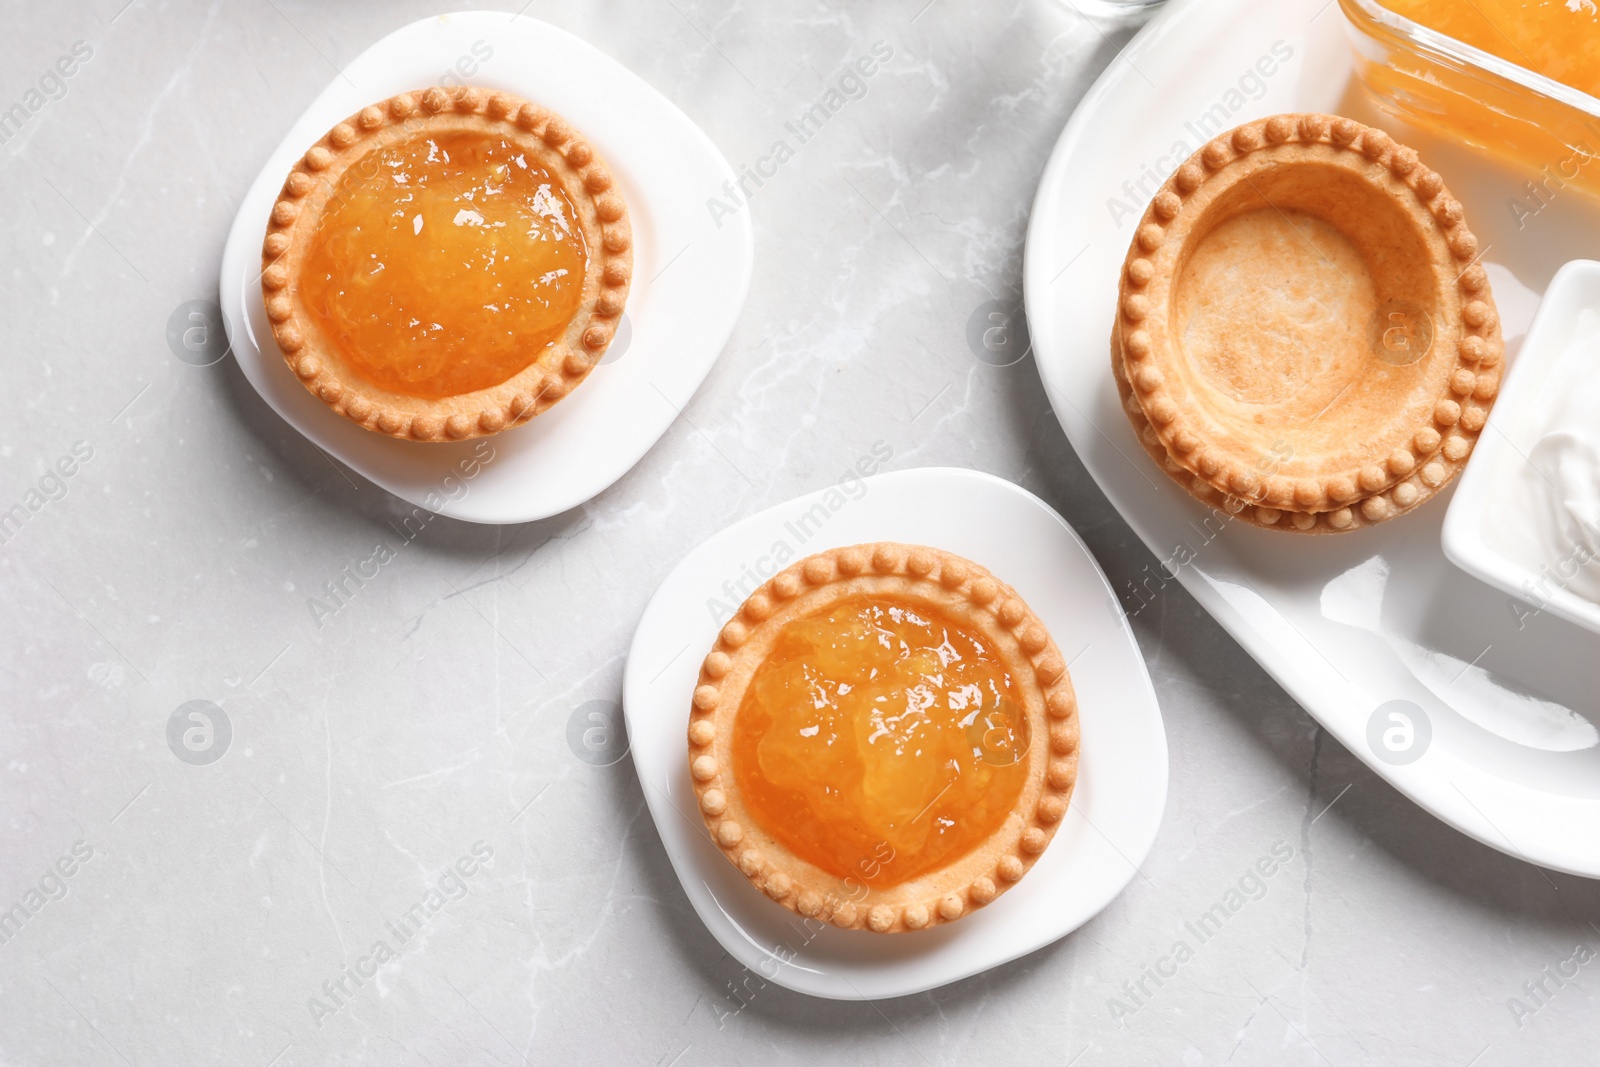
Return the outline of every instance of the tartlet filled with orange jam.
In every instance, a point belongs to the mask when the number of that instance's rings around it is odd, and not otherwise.
[[[688,729],[690,774],[709,833],[731,862],[769,897],[806,917],[881,933],[921,929],[959,918],[988,903],[1025,874],[1061,824],[1076,779],[1078,731],[1075,696],[1061,655],[1042,624],[1013,591],[976,564],[937,549],[884,543],[831,550],[796,563],[755,591],[726,625],[702,667]]]
[[[340,414],[371,430],[418,441],[458,440],[493,433],[542,413],[584,380],[611,343],[630,285],[632,238],[623,201],[596,151],[555,114],[507,93],[435,88],[391,98],[337,125],[295,164],[273,209],[263,252],[262,286],[267,316],[287,363],[308,389]]]

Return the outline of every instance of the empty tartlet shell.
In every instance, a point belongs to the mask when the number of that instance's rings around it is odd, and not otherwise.
[[[1110,356],[1122,406],[1145,448],[1166,473],[1201,502],[1262,527],[1308,533],[1345,532],[1382,522],[1415,509],[1445,487],[1464,467],[1498,390],[1504,349],[1499,320],[1476,239],[1439,175],[1420,163],[1416,153],[1381,131],[1343,117],[1315,114],[1287,114],[1247,123],[1212,140],[1181,165],[1159,190],[1142,217],[1122,267]],[[1252,466],[1213,444],[1227,435],[1211,424],[1169,370],[1184,355],[1170,328],[1171,299],[1193,229],[1219,193],[1279,166],[1311,161],[1357,176],[1416,220],[1429,248],[1438,289],[1432,346],[1451,345],[1455,360],[1439,370],[1430,415],[1362,466],[1295,478]]]
[[[284,359],[305,388],[335,411],[371,431],[416,441],[451,441],[489,435],[534,418],[567,395],[589,375],[613,340],[631,283],[633,239],[625,203],[600,155],[556,114],[513,94],[462,86],[451,89],[437,87],[401,94],[367,107],[332,128],[294,164],[273,207],[263,247],[262,291],[268,320]],[[341,177],[372,151],[428,131],[481,133],[516,143],[563,185],[586,244],[588,260],[579,306],[564,332],[521,371],[495,386],[441,399],[421,398],[394,392],[370,382],[348,364],[302,303],[297,272]]]
[[[802,916],[846,928],[888,933],[925,929],[956,920],[989,903],[1024,876],[1051,841],[1066,812],[1077,777],[1079,729],[1076,700],[1067,667],[1045,627],[1014,591],[981,567],[954,554],[926,547],[878,542],[825,551],[791,565],[753,592],[722,630],[700,670],[689,713],[687,769],[709,837],[737,869],[767,897]],[[977,848],[941,868],[883,890],[823,871],[792,853],[758,824],[743,801],[731,764],[735,722],[749,682],[786,623],[820,613],[841,600],[860,595],[881,595],[929,605],[985,640],[1011,674],[1030,727],[1027,776],[1015,807],[1001,827]]]

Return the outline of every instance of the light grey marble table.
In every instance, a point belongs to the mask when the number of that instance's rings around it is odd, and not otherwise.
[[[1031,359],[1000,368],[968,346],[972,315],[989,301],[1018,305],[1023,235],[1035,182],[1063,123],[1130,31],[1088,24],[1059,0],[613,0],[529,3],[527,13],[570,29],[630,66],[699,122],[735,165],[753,162],[880,41],[893,56],[751,199],[759,255],[750,300],[728,349],[681,419],[629,475],[585,506],[543,522],[501,529],[435,520],[330,618],[313,614],[312,598],[393,534],[400,503],[317,452],[258,399],[230,358],[203,368],[176,359],[165,335],[176,308],[214,295],[221,245],[239,199],[283,131],[344,64],[381,35],[431,11],[427,3],[81,1],[9,6],[0,52],[0,163],[7,382],[0,400],[0,510],[25,505],[0,545],[5,610],[0,813],[0,1063],[9,1064],[1017,1063],[1488,1064],[1593,1062],[1600,888],[1526,865],[1461,837],[1397,794],[1327,736],[1173,583],[1133,620],[1163,705],[1172,756],[1168,814],[1154,850],[1124,895],[1077,933],[1020,961],[932,993],[876,1004],[815,1001],[747,976],[705,932],[678,886],[622,749],[569,743],[573,723],[615,711],[626,647],[648,595],[684,551],[728,522],[833,480],[881,438],[897,467],[975,466],[1038,492],[1078,528],[1119,587],[1154,563],[1086,475],[1050,413]],[[220,706],[232,735],[183,739],[168,726],[190,700]],[[1247,898],[1224,927],[1202,942],[1185,927],[1233,891]],[[443,899],[419,930],[396,922],[433,893]],[[1290,858],[1259,884],[1249,872],[1273,852]]]

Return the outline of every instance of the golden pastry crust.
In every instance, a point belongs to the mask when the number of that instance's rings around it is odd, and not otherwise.
[[[688,749],[690,777],[709,836],[741,872],[768,897],[797,913],[842,927],[888,933],[925,929],[956,920],[989,903],[1017,882],[1047,847],[1065,815],[1077,777],[1079,728],[1076,699],[1065,661],[1042,623],[1013,590],[971,561],[933,548],[876,542],[823,552],[793,564],[755,591],[726,625],[702,665],[689,712]],[[986,640],[1014,678],[1030,729],[1027,776],[1016,805],[1001,827],[977,848],[945,866],[895,886],[880,889],[826,872],[796,856],[758,825],[745,803],[732,769],[733,727],[748,684],[787,622],[821,613],[840,601],[859,595],[883,595],[927,604]]]
[[[307,389],[339,414],[375,432],[417,441],[461,440],[497,433],[546,411],[585,379],[610,346],[630,288],[633,241],[625,202],[599,155],[560,116],[512,94],[463,86],[450,89],[435,87],[399,95],[366,108],[337,125],[295,163],[273,207],[263,249],[262,288],[268,319],[286,362]],[[406,140],[422,131],[479,132],[515,142],[563,184],[585,239],[588,261],[579,307],[562,335],[526,368],[495,386],[439,399],[420,398],[391,391],[370,382],[348,365],[302,304],[298,275],[313,234],[344,173],[375,149]]]
[[[1499,320],[1475,239],[1439,176],[1383,132],[1337,116],[1294,113],[1247,123],[1207,144],[1172,175],[1148,206],[1123,264],[1111,357],[1122,404],[1142,443],[1167,473],[1200,500],[1265,528],[1312,533],[1346,532],[1405,514],[1433,496],[1463,469],[1498,389],[1504,353]],[[1426,326],[1427,346],[1389,348],[1393,335],[1409,345],[1416,324]]]

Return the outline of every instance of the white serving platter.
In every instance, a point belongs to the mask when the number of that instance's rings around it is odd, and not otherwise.
[[[769,981],[811,995],[845,1001],[909,995],[952,982],[1038,949],[1074,930],[1104,908],[1128,883],[1152,846],[1165,805],[1168,767],[1165,736],[1155,695],[1134,637],[1104,575],[1076,533],[1046,503],[1010,482],[969,470],[932,467],[848,481],[744,519],[699,544],[665,579],[643,614],[629,654],[624,677],[624,707],[630,746],[652,816],[689,900],[711,933],[751,974],[750,991]],[[1079,779],[1067,815],[1050,846],[1024,879],[992,904],[958,922],[917,933],[886,936],[827,927],[816,932],[753,888],[708,838],[689,779],[686,735],[690,702],[701,662],[727,617],[717,605],[748,570],[763,581],[783,565],[824,549],[881,540],[930,545],[971,558],[1014,587],[1045,624],[1068,660],[1080,706],[1081,746]],[[818,503],[829,517],[815,526]]]
[[[1589,352],[1574,353],[1567,350],[1581,336],[1595,340],[1595,326],[1583,327],[1582,314],[1600,312],[1600,261],[1581,260],[1568,263],[1552,280],[1514,368],[1506,375],[1499,400],[1447,512],[1443,532],[1443,550],[1455,565],[1526,603],[1529,618],[1546,610],[1600,634],[1600,605],[1575,592],[1557,568],[1547,575],[1539,573],[1504,549],[1506,525],[1524,519],[1524,513],[1505,504],[1517,496],[1516,483],[1536,470],[1532,458],[1547,426],[1540,415],[1558,399],[1550,376],[1569,359],[1586,359],[1599,374],[1600,367]],[[1561,549],[1551,554],[1559,569]],[[1595,425],[1600,428],[1600,412],[1595,412]]]
[[[589,44],[547,23],[502,12],[462,12],[417,21],[380,40],[345,67],[287,132],[246,195],[228,237],[221,268],[220,301],[232,349],[246,377],[272,408],[317,446],[384,489],[418,506],[475,523],[514,523],[544,518],[586,502],[625,474],[667,430],[711,368],[734,328],[748,288],[753,266],[753,232],[748,212],[714,220],[704,205],[734,173],[714,144],[683,112],[631,71]],[[634,276],[622,330],[607,357],[570,396],[526,425],[479,441],[431,444],[397,440],[357,427],[310,395],[287,368],[267,325],[259,283],[261,244],[273,202],[294,160],[335,124],[366,105],[395,94],[440,83],[441,79],[514,92],[560,112],[601,152],[627,199],[635,240]]]
[[[1093,88],[1064,130],[1040,183],[1028,233],[1024,290],[1034,350],[1053,407],[1075,449],[1110,500],[1160,561],[1172,560],[1177,579],[1331,734],[1419,805],[1481,842],[1539,865],[1600,878],[1600,760],[1595,637],[1548,611],[1528,621],[1518,602],[1449,564],[1439,541],[1449,495],[1391,523],[1345,535],[1300,537],[1234,523],[1201,525],[1208,513],[1149,462],[1119,406],[1107,355],[1119,270],[1138,218],[1161,181],[1208,137],[1247,120],[1286,111],[1334,111],[1383,127],[1417,149],[1442,173],[1479,237],[1513,357],[1548,281],[1565,261],[1600,250],[1600,207],[1571,190],[1530,216],[1508,210],[1508,201],[1524,193],[1525,175],[1401,125],[1377,111],[1354,78],[1346,26],[1338,5],[1325,0],[1175,0],[1140,33]]]

